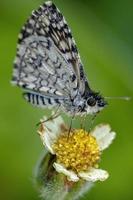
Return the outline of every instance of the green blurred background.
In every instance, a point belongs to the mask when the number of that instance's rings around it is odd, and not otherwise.
[[[12,71],[12,65],[16,50],[17,36],[21,27],[33,9],[37,8],[43,1],[39,0],[0,0],[0,97],[0,187],[0,199],[7,200],[16,200],[20,199],[27,200],[35,200],[39,199],[38,195],[32,183],[34,167],[39,157],[43,150],[42,144],[36,132],[36,124],[46,111],[35,108],[25,102],[22,97],[20,88],[12,87],[10,82]],[[79,48],[83,63],[90,82],[94,89],[101,91],[104,96],[125,96],[123,95],[133,96],[133,2],[128,0],[124,1],[118,0],[56,0],[54,1],[65,16],[71,28]],[[96,119],[95,124],[102,122],[107,122],[111,124],[113,130],[117,131],[117,137],[112,146],[103,154],[102,158],[101,167],[108,170],[110,174],[110,178],[106,181],[102,183],[97,183],[90,193],[82,199],[95,200],[99,199],[118,200],[133,199],[133,130],[132,126],[133,122],[133,101],[128,102],[120,100],[110,100],[107,108],[100,113]],[[76,119],[75,126],[80,122]]]

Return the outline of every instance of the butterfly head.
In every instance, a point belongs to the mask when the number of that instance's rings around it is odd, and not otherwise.
[[[89,92],[86,98],[86,112],[89,114],[93,114],[97,113],[103,109],[107,104],[107,103],[104,99],[99,93],[91,92],[90,94]]]

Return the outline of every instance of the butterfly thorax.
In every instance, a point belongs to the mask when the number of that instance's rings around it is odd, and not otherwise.
[[[71,105],[69,104],[70,102],[70,100],[68,104],[67,101],[64,105],[64,109],[71,115],[78,115],[82,116],[88,114],[95,114],[102,110],[105,106],[107,104],[102,96],[98,93],[96,93],[92,91],[88,91],[87,93],[83,95],[79,92],[77,94],[74,98],[75,99],[71,99]]]

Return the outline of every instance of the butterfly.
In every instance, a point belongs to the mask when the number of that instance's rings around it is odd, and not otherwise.
[[[37,10],[33,11],[31,15],[23,27],[19,35],[18,42],[16,57],[14,63],[13,75],[12,79],[12,83],[24,89],[24,98],[33,105],[38,106],[44,108],[54,108],[59,106],[60,109],[66,113],[73,116],[78,115],[83,116],[89,114],[95,114],[100,111],[106,106],[106,102],[102,96],[98,93],[93,91],[90,87],[86,76],[84,72],[83,65],[80,58],[75,42],[70,30],[64,17],[56,6],[50,1],[48,1],[41,5]]]

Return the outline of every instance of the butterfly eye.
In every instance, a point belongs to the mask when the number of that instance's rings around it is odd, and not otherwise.
[[[91,98],[88,98],[87,103],[89,106],[95,106],[96,102],[96,101],[93,97],[89,97]]]

